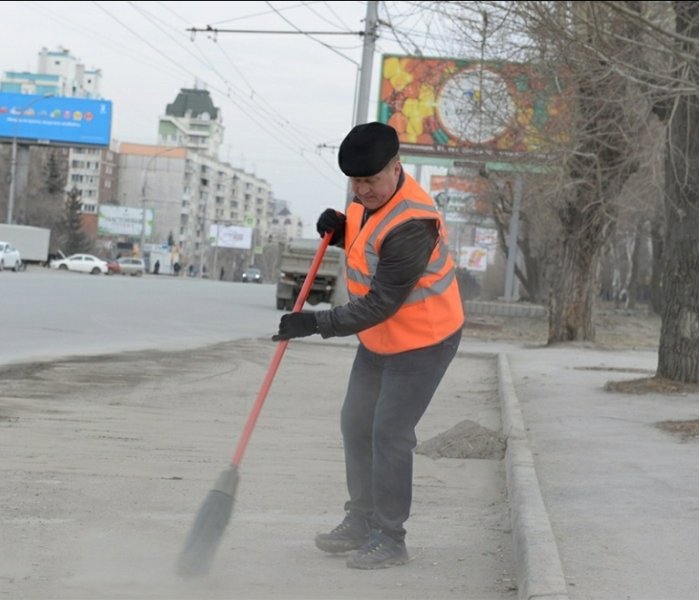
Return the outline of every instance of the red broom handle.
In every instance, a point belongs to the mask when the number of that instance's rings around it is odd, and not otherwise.
[[[251,435],[285,351],[290,340],[281,340],[278,345],[252,409],[249,415],[231,462],[232,466],[239,466]],[[300,312],[308,297],[313,283],[333,233],[328,231],[323,237],[315,255],[293,308],[292,312]]]

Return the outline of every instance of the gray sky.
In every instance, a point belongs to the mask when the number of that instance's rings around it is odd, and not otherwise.
[[[157,143],[158,118],[182,87],[200,86],[209,90],[224,119],[225,137],[219,158],[269,181],[276,197],[290,201],[292,211],[304,219],[306,235],[313,235],[316,217],[326,206],[344,207],[346,181],[336,165],[336,147],[353,124],[353,112],[363,40],[357,35],[309,36],[260,33],[220,33],[216,38],[203,32],[193,35],[186,29],[210,25],[215,28],[285,31],[289,30],[363,32],[366,2],[125,2],[21,2],[4,3],[0,34],[5,51],[0,58],[0,71],[36,71],[38,53],[44,46],[51,50],[66,48],[87,67],[102,70],[102,96],[113,101],[112,137],[124,142]],[[400,26],[402,33],[396,34],[383,26],[374,56],[369,121],[376,118],[380,60],[383,53],[403,54],[417,45],[427,55],[434,54],[430,40],[416,30],[424,20],[411,2],[383,2],[379,15]]]

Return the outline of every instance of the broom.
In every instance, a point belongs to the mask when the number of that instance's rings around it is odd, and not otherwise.
[[[289,341],[281,340],[278,345],[246,423],[229,467],[221,473],[199,510],[176,564],[176,573],[183,578],[189,578],[206,574],[213,560],[214,556],[232,512],[235,494],[239,480],[239,467],[252,432]],[[324,235],[318,248],[293,308],[293,312],[300,312],[307,298],[328,245],[333,234],[329,232]]]

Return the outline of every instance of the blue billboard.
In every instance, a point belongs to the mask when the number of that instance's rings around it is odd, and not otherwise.
[[[69,145],[109,146],[111,133],[112,105],[111,101],[80,98],[10,93],[0,93],[0,138],[22,140],[37,143],[45,143]]]

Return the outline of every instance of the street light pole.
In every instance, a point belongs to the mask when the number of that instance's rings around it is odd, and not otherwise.
[[[13,224],[13,217],[16,194],[17,165],[18,143],[17,137],[18,127],[21,121],[21,117],[25,111],[38,102],[44,99],[51,98],[55,94],[46,94],[34,99],[26,105],[20,109],[19,114],[15,123],[12,144],[9,192],[6,224]]]

